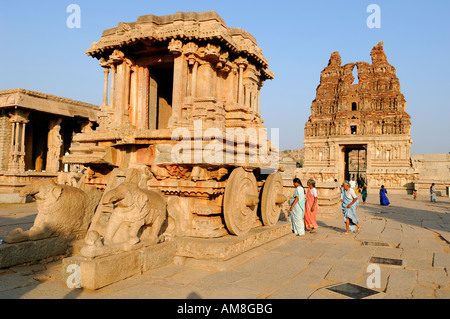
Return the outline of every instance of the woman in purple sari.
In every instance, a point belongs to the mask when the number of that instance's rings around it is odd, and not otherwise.
[[[386,206],[390,205],[389,199],[388,199],[387,195],[387,191],[384,187],[384,185],[382,185],[379,193],[380,197],[380,205]]]

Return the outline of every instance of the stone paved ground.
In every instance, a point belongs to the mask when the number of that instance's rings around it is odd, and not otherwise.
[[[372,279],[377,272],[370,268],[372,257],[402,259],[402,265],[379,265],[379,288],[373,288],[380,293],[369,298],[427,298],[450,299],[450,198],[439,197],[437,203],[431,203],[428,198],[420,197],[415,201],[409,195],[390,195],[391,207],[382,207],[377,204],[377,196],[371,195],[366,204],[358,207],[357,212],[362,228],[359,234],[345,235],[342,218],[320,220],[317,233],[299,237],[290,235],[277,246],[261,250],[260,254],[233,268],[222,272],[194,268],[174,264],[144,273],[96,291],[89,291],[85,289],[69,289],[61,281],[61,261],[53,261],[48,263],[29,266],[19,266],[0,270],[0,299],[70,299],[74,298],[93,299],[131,298],[136,299],[279,299],[336,299],[348,297],[328,291],[326,287],[347,282],[366,287],[368,282],[377,283]],[[26,228],[31,226],[35,215],[35,204],[0,206],[0,238],[9,230],[18,227]]]

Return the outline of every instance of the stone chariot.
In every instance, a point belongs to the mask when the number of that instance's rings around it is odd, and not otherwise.
[[[64,163],[83,165],[86,169],[83,179],[83,186],[94,186],[106,193],[114,189],[124,182],[137,184],[142,189],[162,192],[167,201],[167,220],[161,231],[165,238],[176,237],[216,238],[230,234],[239,236],[246,234],[254,227],[275,225],[279,219],[282,205],[285,201],[282,178],[278,170],[278,151],[268,138],[260,111],[260,90],[265,80],[273,79],[274,75],[268,68],[268,62],[252,35],[239,28],[229,28],[216,12],[187,13],[179,12],[168,16],[141,15],[134,23],[119,23],[117,27],[105,30],[100,40],[93,43],[87,54],[99,60],[104,70],[104,94],[98,123],[74,137],[70,155],[64,157]],[[89,229],[104,237],[114,205],[101,200]]]

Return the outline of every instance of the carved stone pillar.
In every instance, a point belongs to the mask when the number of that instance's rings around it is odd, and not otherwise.
[[[107,106],[108,104],[108,85],[109,69],[110,68],[106,67],[104,69],[104,93],[103,97],[102,106]]]
[[[145,130],[149,128],[149,110],[148,106],[149,74],[149,70],[146,66],[136,65],[135,69],[136,77],[135,75],[136,83],[136,93],[135,101],[136,109],[135,113],[137,114],[135,120],[138,129],[145,129]]]
[[[196,97],[197,81],[198,61],[195,61],[192,69],[191,88],[191,97],[194,98]]]
[[[9,154],[11,146],[11,127],[10,118],[8,114],[5,110],[0,110],[0,171],[6,171],[8,167],[9,159]]]
[[[236,61],[236,65],[237,64],[239,68],[238,89],[238,105],[242,105],[245,103],[244,98],[245,98],[244,93],[244,71],[248,63],[247,59],[242,58],[238,58]]]
[[[150,76],[148,67],[142,67],[142,84],[141,91],[142,89],[141,106],[142,107],[145,121],[144,122],[144,128],[146,129],[150,129],[149,122],[149,115],[150,117],[149,110],[149,82]]]
[[[245,65],[241,64],[239,66],[239,72],[238,91],[238,104],[241,105],[243,104],[244,95],[243,76],[243,71],[245,67]]]
[[[154,72],[151,71],[153,70],[149,70],[149,89],[148,96],[149,100],[148,101],[148,114],[149,112],[148,129],[150,130],[154,130],[158,128],[158,109],[157,111],[158,105],[158,84],[156,80],[156,76]]]
[[[249,111],[251,107],[251,96],[252,92],[251,87],[249,84],[245,84],[247,85],[244,85],[244,104],[245,108]]]
[[[114,99],[114,103],[111,103],[111,111],[114,112],[114,126],[119,127],[130,124],[128,117],[128,110],[130,102],[130,87],[131,67],[135,63],[124,55],[126,54],[119,50],[115,50],[110,56],[109,62],[112,64],[112,69],[116,74],[116,78],[112,86],[112,97],[115,93]]]
[[[11,142],[10,147],[11,145],[10,153],[10,157],[8,165],[8,171],[11,172],[18,172],[18,159],[16,147],[16,143],[15,142],[17,138],[16,137],[16,122],[11,121],[12,128],[11,133]]]
[[[111,89],[110,96],[111,104],[111,108],[114,109],[115,105],[115,92],[116,74],[116,68],[114,64],[112,64],[111,67]]]
[[[184,100],[185,90],[185,81],[187,77],[187,64],[185,55],[183,53],[183,44],[181,40],[174,40],[173,38],[168,47],[169,51],[174,55],[173,85],[172,106],[172,114],[169,120],[168,127],[174,127],[181,119],[181,112]]]
[[[116,90],[116,96],[115,107],[112,109],[114,110],[115,124],[119,126],[123,123],[123,118],[124,106],[123,106],[125,90],[125,78],[126,76],[125,63],[118,63],[120,64],[116,65],[117,69]]]
[[[260,92],[262,85],[258,85],[257,96],[257,114],[260,115],[261,115],[260,110]]]
[[[129,64],[127,60],[125,64],[124,86],[124,92],[122,104],[122,121],[123,121],[128,117],[130,101],[130,88],[131,68],[131,64]]]
[[[8,171],[15,173],[21,173],[25,172],[25,141],[26,125],[29,121],[28,118],[29,112],[22,110],[17,109],[13,111],[9,112],[12,131],[11,134],[11,142],[10,157],[8,165]]]

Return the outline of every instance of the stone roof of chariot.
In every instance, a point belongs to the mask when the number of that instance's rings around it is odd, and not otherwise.
[[[118,26],[104,31],[99,41],[93,42],[90,48],[86,51],[87,55],[97,58],[101,57],[104,52],[108,52],[118,48],[145,40],[150,40],[158,42],[170,41],[171,39],[180,40],[187,42],[195,42],[215,39],[220,42],[223,49],[228,49],[230,52],[253,58],[258,63],[268,76],[269,78],[273,78],[273,72],[268,69],[268,61],[264,56],[261,48],[257,46],[256,39],[248,32],[240,28],[233,28],[227,27],[224,20],[214,11],[207,11],[203,12],[178,12],[174,14],[164,16],[146,15],[138,17],[137,21],[129,23],[119,22]]]

